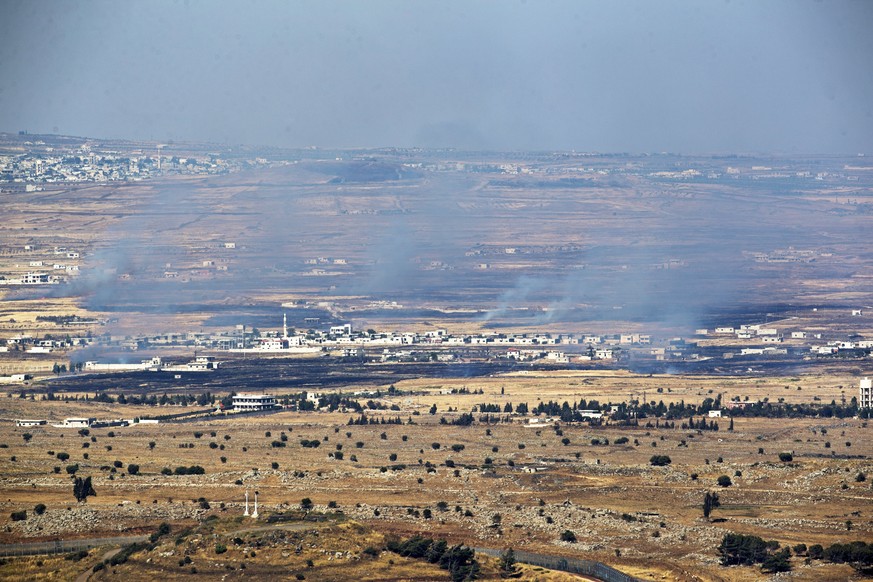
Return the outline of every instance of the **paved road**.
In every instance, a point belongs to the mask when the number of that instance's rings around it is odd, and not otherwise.
[[[553,570],[557,570],[581,575],[586,579],[608,582],[638,582],[638,579],[628,575],[600,562],[579,559],[567,558],[516,550],[515,555],[516,562],[544,567]],[[476,548],[474,550],[489,556],[498,557],[502,554],[502,550],[498,550],[491,548]]]
[[[93,566],[84,571],[77,577],[76,582],[88,582],[88,581],[93,573]],[[103,555],[100,559],[100,563],[110,559],[117,554],[123,549],[121,548],[115,548],[107,551]]]
[[[18,544],[0,545],[0,556],[13,556],[64,553],[103,546],[124,546],[137,542],[149,540],[148,534],[139,536],[121,536],[105,538],[97,538]],[[536,565],[551,569],[585,575],[596,580],[623,582],[635,582],[636,579],[601,563],[582,560],[570,559],[521,551],[516,551],[516,560],[521,563]],[[228,536],[238,534],[282,529],[291,530],[311,529],[319,524],[294,522],[254,526],[228,532]],[[498,558],[503,550],[475,547],[475,551]],[[77,577],[77,582],[87,582],[91,573],[90,569]],[[106,552],[103,559],[110,559],[120,549],[113,549]]]

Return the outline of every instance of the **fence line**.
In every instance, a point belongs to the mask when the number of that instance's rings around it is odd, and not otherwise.
[[[6,557],[45,554],[59,554],[91,549],[95,547],[111,545],[127,545],[132,543],[145,541],[149,539],[149,535],[125,536],[102,538],[59,540],[55,541],[0,545],[0,556]]]
[[[516,562],[562,571],[590,576],[606,582],[640,582],[638,579],[600,562],[573,558],[568,558],[514,550]],[[41,542],[0,545],[0,556],[4,557],[47,554],[59,554],[91,549],[95,547],[124,545],[149,540],[149,535],[125,536],[103,538],[60,540],[49,542]],[[503,551],[490,548],[472,548],[476,551],[494,557],[500,557]]]

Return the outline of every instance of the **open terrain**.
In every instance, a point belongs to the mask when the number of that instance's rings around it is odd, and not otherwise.
[[[873,529],[868,510],[873,496],[869,480],[857,480],[873,470],[866,421],[849,419],[799,419],[735,418],[733,432],[722,417],[719,431],[565,423],[530,424],[517,415],[506,415],[509,422],[452,426],[439,423],[459,416],[447,409],[469,410],[484,403],[526,402],[535,407],[537,400],[605,399],[631,389],[646,390],[667,401],[699,402],[722,390],[757,398],[784,393],[789,399],[804,391],[839,400],[840,386],[827,378],[730,379],[558,373],[463,380],[420,380],[397,383],[400,395],[380,399],[400,409],[366,413],[373,419],[401,417],[404,425],[348,425],[356,413],[291,412],[90,430],[85,437],[70,429],[4,427],[4,469],[5,513],[47,504],[46,513],[8,524],[4,541],[143,532],[163,521],[193,524],[212,514],[232,516],[242,513],[245,490],[258,491],[262,515],[295,509],[306,496],[323,512],[334,503],[345,515],[379,530],[408,535],[422,531],[474,546],[515,549],[601,560],[642,577],[666,575],[670,579],[755,579],[758,570],[722,569],[713,550],[726,532],[752,533],[790,545],[869,539]],[[109,418],[149,414],[148,408],[86,402],[49,402],[11,397],[0,400],[6,415],[25,418],[37,412],[52,419],[89,414]],[[66,466],[78,464],[77,474],[93,476],[97,496],[76,505]],[[797,563],[798,579],[840,578],[844,569]],[[722,505],[706,520],[701,511],[704,492],[718,490]],[[202,465],[204,476],[161,475],[162,468]],[[667,467],[652,467],[650,457],[667,454],[673,462]],[[560,534],[569,529],[577,535],[577,543],[560,542]],[[718,487],[720,475],[731,476],[732,486]],[[319,441],[318,448],[300,446],[302,441]],[[138,475],[128,474],[129,464],[139,465]],[[790,463],[779,459],[784,451],[793,454]],[[483,393],[445,393],[453,388]],[[59,462],[58,452],[69,452],[70,458]],[[208,500],[208,511],[196,500]]]
[[[873,539],[873,452],[867,418],[856,414],[859,378],[873,374],[869,348],[855,346],[873,339],[872,171],[849,158],[712,157],[513,154],[379,150],[354,152],[284,152],[225,175],[171,175],[137,182],[50,184],[0,193],[0,376],[0,512],[2,544],[152,533],[165,521],[173,531],[152,549],[134,552],[128,562],[94,573],[91,579],[177,577],[287,576],[299,572],[309,579],[446,579],[445,570],[386,552],[387,541],[422,534],[477,547],[601,561],[645,580],[757,580],[761,568],[719,566],[718,547],[726,533],[757,535],[787,547]],[[602,336],[618,347],[616,358],[576,360],[590,350],[585,342],[550,346],[575,358],[567,364],[507,360],[507,348],[488,345],[391,347],[427,350],[417,361],[382,361],[383,347],[367,347],[352,358],[339,342],[310,358],[231,353],[225,349],[256,331],[280,334],[283,312],[290,330],[323,330],[349,322],[356,330]],[[363,406],[368,425],[350,403],[311,411],[286,410],[258,415],[207,415],[232,393],[246,390],[296,398],[300,393],[341,394]],[[19,579],[68,580],[95,566],[112,549],[103,546],[74,561],[56,557],[10,558],[0,576]],[[90,360],[130,363],[154,356],[180,363],[207,352],[224,363],[209,373],[127,371],[114,374],[66,373],[56,368]],[[852,567],[809,558],[801,551],[791,557],[792,580],[839,580],[861,576]],[[639,406],[660,404],[721,410],[713,430],[685,426],[689,416],[639,416]],[[764,348],[764,338],[712,333],[718,325],[778,327],[780,354],[740,355],[741,348]],[[201,416],[82,430],[52,427],[66,418],[132,419],[199,411]],[[561,420],[560,410],[581,403],[605,413],[602,423]],[[60,278],[57,284],[13,285],[10,280],[38,270]],[[79,504],[72,494],[74,477],[91,477],[96,495]],[[261,519],[243,518],[245,491],[258,493]],[[130,399],[194,397],[185,404],[131,405]],[[524,579],[561,580],[566,576],[526,565]],[[259,530],[273,514],[293,515],[281,528]],[[809,349],[829,342],[853,345],[822,356]],[[312,500],[310,514],[330,516],[324,523],[303,520],[302,500]],[[705,493],[718,492],[721,505],[703,517]],[[497,560],[482,558],[483,577],[498,577]],[[773,414],[743,414],[744,403],[765,405]],[[646,334],[651,340],[620,343],[620,334]],[[47,420],[40,426],[16,427],[15,419]],[[780,414],[788,405],[809,407],[804,414]],[[559,413],[533,412],[552,401]]]

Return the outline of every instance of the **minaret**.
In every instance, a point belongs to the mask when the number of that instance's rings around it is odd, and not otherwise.
[[[258,512],[258,492],[256,489],[255,493],[254,506],[254,510],[252,514],[251,513],[251,517],[257,519],[259,515]]]
[[[248,491],[246,488],[245,495],[245,507],[244,516],[249,516],[249,506]]]
[[[287,324],[287,313],[283,313],[283,339],[287,339],[288,337]]]

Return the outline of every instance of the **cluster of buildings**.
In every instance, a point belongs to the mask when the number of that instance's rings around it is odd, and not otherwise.
[[[815,250],[805,249],[795,249],[793,246],[786,249],[778,249],[768,253],[755,253],[755,261],[763,263],[805,263],[814,262],[818,256],[825,257],[833,257],[832,253],[828,252],[820,252]]]
[[[0,352],[19,351],[36,354],[43,353],[50,353],[56,350],[64,350],[91,345],[95,340],[90,337],[74,337],[66,336],[62,338],[48,339],[39,339],[29,335],[15,335],[5,340],[5,345],[0,345]]]
[[[113,150],[95,151],[86,143],[74,148],[61,148],[38,141],[24,143],[33,147],[27,153],[11,155],[0,155],[0,183],[25,183],[27,192],[40,189],[37,184],[84,182],[130,181],[142,180],[161,175],[175,174],[196,175],[225,174],[239,169],[243,165],[267,164],[266,160],[253,160],[245,162],[226,160],[213,155],[198,158],[193,156],[183,157],[162,155],[160,146],[153,152],[146,152],[140,149],[123,152]]]
[[[101,420],[91,417],[73,417],[65,419],[59,423],[50,425],[55,428],[76,429],[105,428],[108,427],[125,427],[134,424],[158,424],[159,420],[145,419],[123,419]],[[39,427],[48,425],[48,421],[44,419],[19,419],[15,421],[17,426],[22,427]]]
[[[823,340],[823,334],[797,330],[782,332],[777,328],[769,327],[764,324],[752,324],[735,327],[731,326],[717,327],[711,332],[707,329],[696,329],[695,335],[716,338],[728,338],[740,340],[748,340],[761,344],[782,344],[788,339],[795,347],[799,345],[806,346],[813,355],[833,355],[841,351],[869,349],[873,348],[873,340],[844,340],[836,339],[826,340],[822,343],[816,342],[808,344],[809,340]],[[742,348],[738,355],[753,355],[788,354],[788,349],[773,345],[762,347],[755,346]],[[863,316],[862,310],[852,310],[852,316]]]
[[[43,285],[60,283],[68,275],[76,273],[80,270],[78,262],[80,258],[80,253],[74,250],[70,250],[65,247],[55,247],[53,251],[47,250],[37,250],[31,245],[25,245],[24,249],[17,252],[29,257],[28,264],[15,265],[16,270],[26,268],[28,272],[21,272],[7,276],[0,276],[0,284],[11,285]]]
[[[325,331],[309,330],[305,333],[297,332],[289,334],[286,319],[281,334],[268,332],[254,339],[243,349],[247,352],[278,352],[303,348],[324,348],[349,346],[364,347],[395,347],[416,345],[434,347],[498,347],[574,345],[591,346],[594,352],[587,354],[595,359],[607,359],[612,357],[612,346],[647,345],[651,343],[651,337],[646,334],[618,334],[609,336],[587,335],[517,334],[492,333],[453,335],[441,328],[424,332],[377,332],[373,330],[362,331],[354,330],[351,324],[332,326]],[[560,361],[566,356],[561,352],[533,349],[523,351],[508,349],[506,357],[517,359],[532,359],[534,353],[548,359]],[[232,351],[242,351],[238,347]]]
[[[737,339],[745,339],[760,338],[764,341],[769,341],[775,343],[781,342],[783,337],[777,328],[766,327],[761,324],[747,324],[737,327],[729,326],[715,327],[713,334],[720,337],[733,336]],[[694,335],[703,336],[711,335],[708,329],[697,329]],[[806,337],[805,332],[796,332],[801,339]]]

